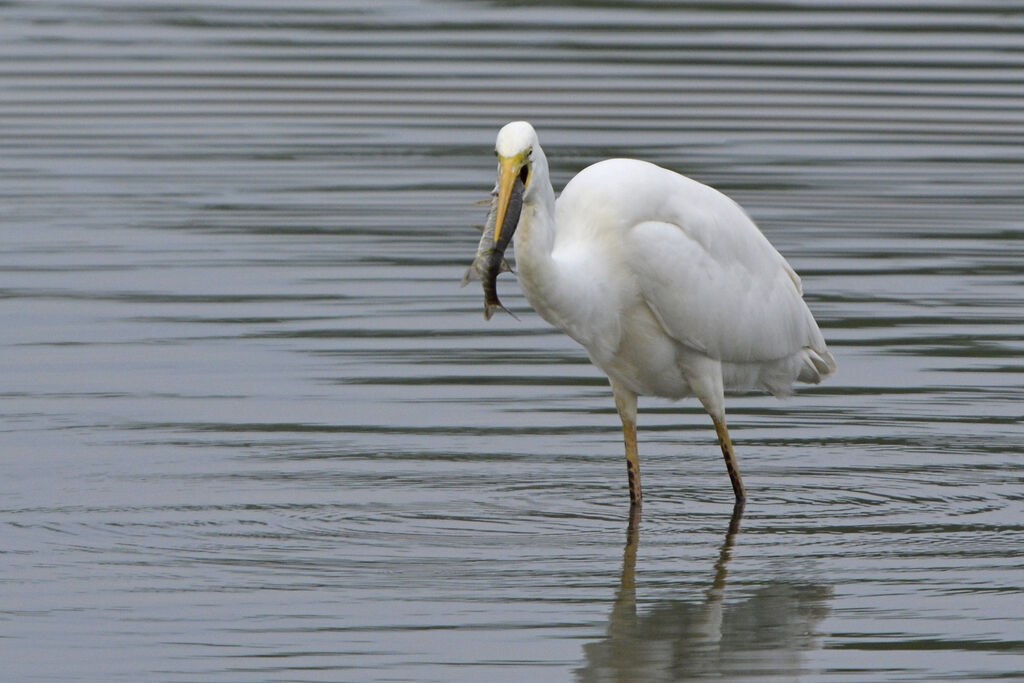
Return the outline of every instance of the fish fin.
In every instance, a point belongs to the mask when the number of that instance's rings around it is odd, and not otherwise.
[[[465,273],[462,278],[460,287],[464,287],[470,282],[481,278],[477,271],[476,272],[475,264],[468,267]]]
[[[471,226],[480,232],[483,233],[485,229],[484,225],[475,224]]]
[[[502,260],[500,272],[508,272],[514,275],[516,274],[515,272],[504,257]]]
[[[493,200],[489,198],[488,199],[476,201],[474,204],[476,206],[482,206],[489,205],[491,204]]]

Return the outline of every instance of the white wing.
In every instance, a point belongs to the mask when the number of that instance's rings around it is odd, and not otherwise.
[[[735,255],[717,255],[676,224],[646,221],[635,227],[631,234],[630,257],[643,297],[667,332],[675,339],[715,359],[734,362],[754,362],[778,360],[789,356],[806,347],[825,349],[820,333],[802,298],[791,269],[777,252],[763,250],[758,261],[746,260]]]
[[[712,188],[646,162],[627,160],[611,160],[590,166],[568,185],[559,203],[568,198],[567,206],[589,197],[591,215],[599,213],[619,236],[621,266],[632,273],[639,291],[667,333],[681,343],[714,359],[737,363],[773,362],[810,350],[807,360],[819,376],[830,374],[835,367],[815,320],[803,300],[799,277],[735,202]],[[601,188],[602,198],[596,199],[594,189]]]

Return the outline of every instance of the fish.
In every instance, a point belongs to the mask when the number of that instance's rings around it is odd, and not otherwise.
[[[498,275],[502,272],[514,272],[505,260],[504,255],[518,224],[521,211],[524,186],[521,180],[515,179],[507,210],[500,233],[500,240],[495,244],[494,235],[496,224],[497,202],[497,193],[493,191],[488,213],[478,246],[476,257],[462,278],[461,286],[466,286],[470,281],[478,279],[482,281],[484,296],[484,317],[488,321],[498,309],[504,311],[518,320],[517,316],[502,305],[497,295],[496,282]]]

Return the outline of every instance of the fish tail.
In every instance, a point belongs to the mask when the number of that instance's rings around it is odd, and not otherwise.
[[[499,310],[504,311],[519,321],[518,317],[502,305],[497,295],[495,278],[486,278],[483,283],[484,287],[485,300],[484,313],[485,320],[490,320],[494,313]]]
[[[518,321],[521,320],[515,314],[504,306],[499,302],[495,301],[490,303],[485,303],[484,312],[485,320],[490,320],[494,313],[500,310],[508,314]]]

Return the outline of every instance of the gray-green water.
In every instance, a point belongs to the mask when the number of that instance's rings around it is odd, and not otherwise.
[[[664,681],[711,675],[726,680],[977,680],[1024,676],[1024,308],[1024,7],[1015,2],[823,3],[545,3],[409,1],[156,3],[87,1],[0,3],[0,658],[6,680],[159,681]],[[732,495],[708,419],[694,402],[641,401],[641,458],[647,502],[631,527],[620,433],[607,383],[572,342],[538,320],[506,275],[498,289],[521,319],[482,320],[479,288],[458,289],[494,175],[493,137],[513,118],[533,120],[549,155],[556,188],[586,164],[612,155],[646,158],[716,186],[739,200],[802,275],[808,299],[841,367],[835,379],[784,402],[760,396],[730,399],[730,422],[750,498],[742,519],[731,519]]]

